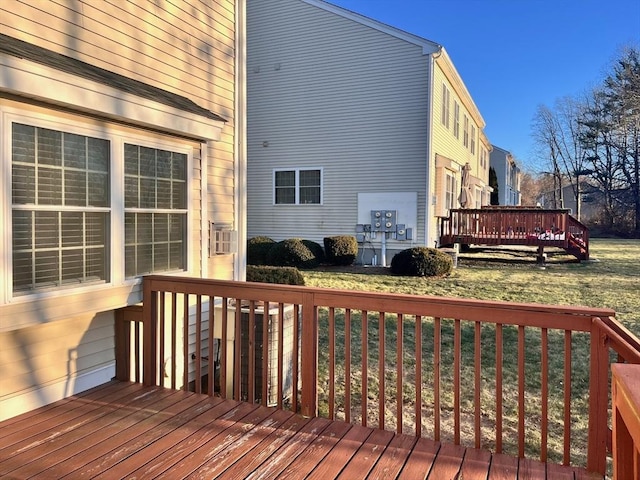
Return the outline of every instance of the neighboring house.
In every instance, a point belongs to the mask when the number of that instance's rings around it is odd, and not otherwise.
[[[240,251],[210,249],[210,235],[219,240],[231,231],[244,238],[244,39],[244,1],[227,0],[105,2],[101,0],[50,2],[0,2],[0,193],[0,418],[6,418],[111,380],[114,375],[114,309],[141,302],[141,274],[162,273],[229,279],[244,278],[244,241],[239,240]]]
[[[321,242],[325,236],[360,234],[360,240],[380,254],[382,238],[386,237],[389,259],[393,252],[416,244],[434,246],[438,239],[439,216],[447,216],[450,208],[459,208],[463,166],[470,165],[467,206],[474,207],[489,203],[488,173],[490,144],[484,133],[485,122],[443,46],[320,0],[247,0],[248,175],[248,237],[267,235],[276,240],[297,237]],[[397,240],[399,231],[368,233],[366,225],[373,225],[372,211],[395,213],[394,222],[410,230],[412,240]]]
[[[490,155],[490,166],[494,168],[497,178],[498,184],[499,206],[517,206],[521,204],[520,184],[521,178],[521,172],[515,161],[512,153],[494,145]]]
[[[602,193],[588,182],[581,182],[581,192],[579,197],[580,207],[578,208],[575,190],[575,185],[565,184],[562,188],[562,192],[558,189],[541,193],[538,197],[537,202],[541,207],[550,209],[559,208],[569,209],[570,213],[583,223],[589,224],[597,220],[603,209]]]

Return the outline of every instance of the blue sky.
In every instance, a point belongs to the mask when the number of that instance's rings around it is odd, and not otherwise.
[[[640,47],[640,1],[634,0],[327,0],[332,3],[438,43],[445,47],[487,124],[485,131],[492,143],[512,152],[523,166],[536,170],[535,144],[531,136],[531,123],[538,106],[542,104],[552,107],[562,97],[580,95],[600,83],[625,45]]]

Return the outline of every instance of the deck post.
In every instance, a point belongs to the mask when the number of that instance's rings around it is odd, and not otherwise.
[[[591,325],[589,400],[589,415],[587,461],[587,470],[605,475],[606,465],[608,422],[609,365],[607,338],[606,334],[599,326],[598,319],[594,318]]]
[[[313,417],[317,416],[317,377],[318,351],[317,347],[318,331],[316,308],[314,304],[314,295],[311,293],[303,293],[302,312],[301,351],[300,353],[301,363],[301,377],[302,381],[301,392],[301,415],[308,417]]]
[[[157,320],[157,292],[152,291],[152,280],[148,277],[144,277],[143,282],[143,385],[150,386],[156,385],[158,368],[157,364]]]
[[[538,246],[537,255],[537,263],[541,265],[544,265],[545,262],[544,245],[540,245]]]

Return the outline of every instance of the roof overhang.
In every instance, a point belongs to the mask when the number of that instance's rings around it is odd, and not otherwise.
[[[219,140],[225,120],[217,115],[193,104],[190,100],[155,87],[106,71],[110,78],[117,78],[129,91],[108,84],[94,74],[95,79],[86,78],[74,70],[70,73],[50,65],[5,52],[0,50],[0,93],[8,94],[50,104],[104,118],[200,140]],[[68,62],[83,63],[60,55]],[[149,98],[154,94],[165,101],[159,101]],[[84,63],[96,72],[101,70]],[[136,91],[135,86],[142,94],[131,93]]]

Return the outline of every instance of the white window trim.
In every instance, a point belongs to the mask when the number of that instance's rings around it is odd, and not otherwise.
[[[280,168],[274,168],[272,174],[272,201],[274,206],[282,207],[287,206],[316,206],[323,205],[324,189],[324,173],[322,167],[301,167],[295,168],[284,167]],[[300,197],[299,199],[300,190],[299,175],[301,171],[313,171],[316,170],[320,171],[320,199],[319,203],[300,203]],[[295,171],[295,203],[276,203],[276,172],[281,172],[283,171]]]
[[[0,290],[0,331],[22,324],[22,318],[13,321],[2,313],[2,306],[38,302],[59,297],[71,296],[124,286],[131,287],[141,284],[141,278],[125,278],[124,238],[124,143],[131,143],[146,147],[170,150],[187,155],[187,207],[186,270],[166,274],[183,275],[193,275],[196,269],[195,258],[199,252],[193,252],[194,228],[194,216],[190,213],[193,197],[191,187],[194,174],[194,149],[188,142],[180,139],[162,138],[160,134],[145,135],[123,130],[114,124],[82,122],[80,117],[76,118],[60,117],[52,113],[35,112],[26,112],[13,107],[0,105],[0,136],[3,149],[0,153],[0,183],[3,187],[4,194],[0,195],[0,226],[2,230],[0,242],[4,256],[0,265],[0,277],[3,281]],[[11,162],[11,126],[14,122],[99,138],[109,139],[111,143],[111,187],[109,251],[110,281],[105,283],[46,289],[32,293],[14,296],[13,291],[12,248],[12,208],[11,193],[12,189],[11,168],[5,168],[5,162]],[[73,312],[65,311],[65,317],[72,316]]]

